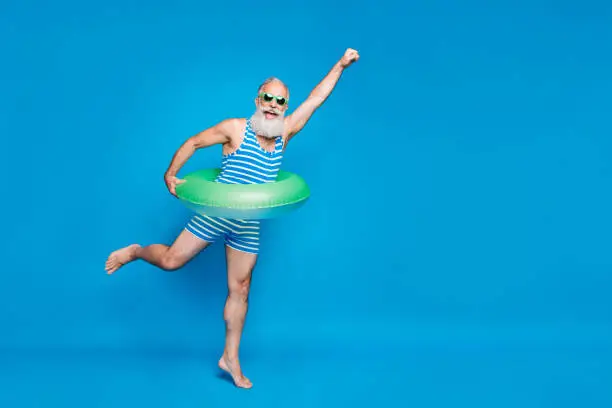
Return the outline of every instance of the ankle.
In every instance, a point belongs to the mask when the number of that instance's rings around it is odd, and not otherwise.
[[[225,350],[223,355],[222,358],[227,361],[230,362],[237,362],[238,360],[238,356],[237,352],[232,352]]]

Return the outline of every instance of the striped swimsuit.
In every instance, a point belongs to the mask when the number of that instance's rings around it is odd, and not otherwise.
[[[281,136],[276,137],[274,151],[270,152],[263,149],[259,143],[254,132],[251,127],[251,121],[247,120],[244,138],[238,149],[234,152],[223,156],[222,161],[221,171],[215,181],[222,183],[235,184],[256,184],[267,183],[275,181],[282,162],[283,154],[283,141]],[[260,220],[249,220],[231,219],[207,216],[197,214],[187,224],[186,229],[199,238],[211,243],[223,236],[226,245],[240,251],[257,254],[259,250],[259,242]]]

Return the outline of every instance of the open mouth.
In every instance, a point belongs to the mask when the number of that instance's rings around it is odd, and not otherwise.
[[[273,119],[277,117],[278,115],[277,113],[269,111],[265,111],[264,114],[267,120],[268,119]]]

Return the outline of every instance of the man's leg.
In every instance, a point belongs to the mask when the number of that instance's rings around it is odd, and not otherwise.
[[[228,294],[224,310],[224,319],[226,323],[226,340],[225,349],[223,355],[219,361],[219,367],[230,373],[236,385],[243,388],[252,388],[252,382],[244,376],[240,366],[238,354],[242,332],[244,325],[248,307],[248,299],[252,272],[255,266],[258,254],[240,251],[226,246],[227,269],[228,281]]]
[[[163,244],[155,244],[143,247],[137,244],[133,244],[115,251],[111,253],[106,262],[106,270],[108,274],[114,273],[121,267],[128,263],[139,259],[143,260],[164,270],[171,271],[180,268],[211,243],[199,238],[187,230],[183,230],[172,245],[168,246]]]

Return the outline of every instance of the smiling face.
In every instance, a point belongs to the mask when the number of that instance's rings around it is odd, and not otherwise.
[[[279,80],[275,78],[269,78],[259,89],[258,95],[255,100],[256,110],[251,118],[251,122],[253,129],[258,135],[269,138],[273,138],[282,135],[284,130],[284,116],[288,106],[288,99],[289,95],[287,87]]]

